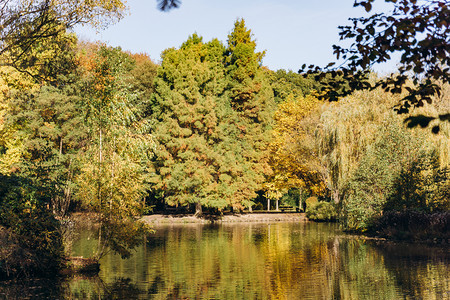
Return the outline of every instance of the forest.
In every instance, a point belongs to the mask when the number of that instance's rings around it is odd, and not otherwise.
[[[312,220],[337,220],[345,230],[363,233],[376,232],[387,235],[405,234],[412,221],[427,225],[428,231],[401,237],[419,239],[431,235],[444,240],[449,217],[450,181],[450,123],[437,118],[450,112],[450,88],[447,82],[433,81],[442,91],[429,102],[400,115],[393,109],[415,84],[411,79],[399,93],[386,92],[382,87],[355,91],[336,101],[323,100],[323,91],[336,77],[327,75],[319,81],[314,75],[282,70],[273,71],[263,66],[264,52],[257,52],[255,38],[243,19],[237,19],[224,44],[219,38],[207,42],[195,32],[181,45],[163,51],[160,63],[154,63],[146,53],[132,53],[97,42],[81,41],[69,30],[59,28],[54,37],[8,49],[0,54],[14,63],[0,65],[0,241],[5,246],[0,249],[0,266],[2,277],[14,272],[31,273],[44,269],[59,269],[67,253],[66,229],[72,211],[96,212],[101,223],[98,257],[111,250],[126,257],[151,229],[139,220],[140,216],[168,207],[189,210],[200,216],[205,213],[221,215],[225,210],[240,213],[282,204],[305,210]],[[427,126],[408,126],[407,117],[429,115],[439,122],[439,132],[434,132]],[[393,223],[406,228],[403,232],[392,232],[388,229]],[[377,82],[379,76],[373,72],[364,77],[367,82]],[[25,48],[27,55],[15,55]]]

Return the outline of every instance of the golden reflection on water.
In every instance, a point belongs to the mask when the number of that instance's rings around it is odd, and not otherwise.
[[[97,279],[75,278],[70,281],[66,296],[73,299],[105,298],[116,299],[400,299],[450,299],[449,266],[448,251],[441,248],[434,249],[425,247],[384,244],[379,245],[343,234],[335,224],[297,223],[283,223],[265,224],[248,223],[215,225],[188,224],[156,227],[156,233],[126,261],[117,256],[108,254],[101,262],[101,271]],[[74,254],[88,256],[96,242],[91,232],[80,232],[80,238],[73,246]]]

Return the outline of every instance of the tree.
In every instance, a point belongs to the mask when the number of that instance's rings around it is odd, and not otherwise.
[[[44,41],[50,43],[63,32],[79,24],[92,26],[97,29],[102,29],[122,18],[126,10],[125,1],[119,0],[98,0],[88,1],[66,0],[0,0],[0,65],[7,65],[12,66],[21,71],[26,72],[28,67],[34,66],[35,61],[28,59],[30,56],[30,51],[36,43],[41,43]],[[159,9],[166,11],[179,6],[180,0],[158,0]],[[38,77],[41,74],[31,74]]]
[[[244,20],[238,20],[229,36],[227,49],[216,39],[204,44],[201,37],[195,34],[188,39],[179,49],[169,49],[164,52],[162,64],[155,82],[154,104],[152,108],[155,122],[152,132],[159,144],[156,150],[156,188],[163,192],[165,201],[171,205],[184,205],[195,203],[199,214],[201,206],[222,209],[227,206],[237,210],[241,210],[252,205],[252,199],[256,198],[256,192],[262,190],[266,175],[270,173],[267,148],[270,137],[269,130],[272,124],[272,116],[274,109],[273,93],[265,70],[260,67],[262,53],[255,53],[256,43],[252,40],[251,31],[246,28]]]
[[[313,115],[320,103],[314,96],[300,97],[295,97],[290,94],[284,102],[280,103],[274,117],[275,123],[272,140],[269,147],[270,151],[270,159],[269,161],[273,171],[273,175],[269,177],[269,182],[273,185],[270,190],[286,193],[289,189],[295,189],[306,190],[313,194],[318,195],[323,194],[325,189],[324,182],[326,181],[322,177],[318,166],[319,156],[315,144],[315,138],[314,133],[319,120],[315,120],[311,121],[310,115]]]
[[[340,220],[346,229],[364,231],[386,210],[402,208],[413,208],[429,211],[442,209],[448,206],[447,195],[449,156],[449,127],[447,123],[442,124],[441,134],[435,135],[427,131],[406,128],[401,117],[391,109],[401,96],[391,95],[380,88],[374,91],[359,91],[336,103],[331,103],[322,111],[316,133],[317,144],[319,148],[319,156],[323,163],[326,184],[334,201],[339,204],[341,212]],[[423,108],[418,108],[416,113],[437,114],[435,107],[425,104]]]
[[[46,207],[49,202],[49,191],[43,187],[26,178],[14,175],[7,176],[0,174],[0,238],[2,246],[0,250],[0,275],[2,279],[10,277],[24,277],[34,274],[45,275],[57,273],[63,263],[64,255],[64,248],[60,228],[60,224]]]
[[[153,115],[154,123],[152,132],[158,144],[155,150],[156,188],[163,191],[166,203],[170,205],[187,205],[191,203],[196,205],[196,213],[201,214],[201,207],[212,207],[221,209],[227,205],[226,199],[221,194],[221,180],[224,175],[222,169],[224,165],[218,148],[222,138],[219,132],[220,120],[218,116],[224,102],[220,100],[225,88],[223,67],[221,63],[224,46],[216,40],[205,45],[197,34],[193,34],[179,49],[169,49],[164,52],[162,63],[155,81],[155,92],[153,100]]]
[[[17,64],[28,55],[29,51],[36,43],[40,43],[45,40],[50,41],[72,27],[77,24],[89,24],[95,27],[100,28],[107,26],[109,23],[121,18],[125,9],[124,3],[120,0],[110,1],[99,0],[82,2],[70,0],[46,0],[18,1],[0,0],[0,5],[2,8],[0,15],[0,52],[1,64],[11,65],[23,71],[23,67]]]
[[[82,164],[80,174],[75,178],[78,186],[76,195],[86,207],[98,213],[100,218],[99,245],[96,255],[98,259],[110,250],[114,251],[125,257],[129,256],[131,249],[143,242],[142,236],[149,232],[149,228],[136,218],[141,216],[144,210],[144,200],[149,187],[150,149],[153,145],[151,137],[144,132],[147,128],[144,121],[134,114],[130,106],[136,96],[128,84],[128,77],[134,66],[133,60],[119,48],[109,48],[102,45],[94,46],[81,59],[83,78],[81,89],[83,97],[83,111],[86,125],[88,129],[88,140],[79,155]]]
[[[46,85],[41,86],[34,84],[25,76],[18,76],[17,71],[10,70],[4,74],[4,78],[8,83],[7,108],[5,118],[5,126],[1,132],[5,139],[3,142],[4,152],[1,159],[5,162],[3,173],[7,174],[12,173],[23,176],[34,181],[34,184],[45,186],[51,192],[49,205],[57,217],[63,217],[66,213],[69,205],[73,187],[73,178],[76,171],[76,154],[86,132],[82,124],[79,102],[80,98],[73,94],[75,77],[73,74],[76,68],[74,61],[76,41],[71,34],[62,35],[57,48],[51,48],[43,41],[36,43],[29,53],[35,53],[40,65],[38,72],[45,75],[48,80]],[[56,57],[51,58],[55,64],[48,63],[48,53],[57,53]],[[52,68],[59,71],[53,73]]]
[[[320,83],[314,80],[314,77],[312,76],[305,78],[300,74],[290,71],[286,72],[285,70],[278,70],[272,73],[270,77],[272,84],[272,88],[274,93],[275,101],[278,103],[285,101],[288,97],[292,95],[295,97],[305,97],[311,94],[315,91],[318,91],[321,87]]]
[[[226,68],[229,84],[228,88],[232,113],[228,122],[233,133],[228,143],[234,148],[237,165],[237,175],[230,185],[234,190],[231,206],[237,209],[251,206],[251,199],[256,198],[256,192],[263,189],[263,185],[266,177],[272,173],[268,161],[269,157],[268,146],[271,138],[270,134],[273,124],[273,114],[275,110],[275,105],[273,91],[269,81],[269,73],[260,65],[265,52],[256,52],[256,43],[250,30],[246,28],[244,19],[240,19],[235,22],[233,31],[228,36],[228,46],[226,50]]]
[[[398,113],[408,113],[411,107],[421,107],[426,102],[431,103],[433,94],[440,95],[441,89],[438,82],[449,83],[450,78],[449,73],[450,58],[449,53],[449,41],[450,31],[448,21],[450,17],[448,0],[428,0],[424,1],[410,0],[384,0],[393,3],[393,11],[389,13],[376,13],[369,17],[351,18],[353,26],[339,26],[341,40],[349,39],[354,41],[349,48],[333,46],[336,57],[344,59],[344,63],[335,69],[335,63],[331,63],[324,69],[310,65],[308,73],[320,73],[315,77],[322,80],[326,74],[331,74],[332,78],[322,89],[324,93],[322,97],[335,101],[340,97],[348,95],[354,91],[368,88],[372,90],[380,86],[395,94],[400,94],[404,88],[409,92],[398,104],[396,108]],[[370,69],[374,64],[386,62],[396,53],[401,54],[399,73],[378,80],[372,85],[368,80]],[[412,126],[426,126],[433,120],[450,121],[450,114],[446,113],[435,117],[416,116],[406,119]],[[363,6],[367,12],[371,12],[373,0],[361,1],[355,0],[354,7]],[[439,124],[432,128],[434,133],[439,132]],[[409,79],[413,82],[414,86],[408,86]],[[304,72],[305,64],[299,72]]]

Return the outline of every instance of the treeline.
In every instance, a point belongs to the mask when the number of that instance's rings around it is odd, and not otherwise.
[[[298,206],[308,197],[316,197],[347,229],[365,231],[387,210],[417,209],[426,212],[448,211],[450,195],[450,159],[449,124],[442,124],[438,136],[425,129],[409,129],[391,109],[400,98],[381,91],[358,92],[336,103],[325,103],[318,100],[321,83],[294,73],[281,70],[274,72],[262,66],[263,52],[257,52],[255,40],[243,20],[237,20],[225,44],[216,39],[206,42],[195,33],[178,48],[170,48],[162,53],[159,66],[146,55],[129,53],[97,43],[79,42],[74,35],[63,31],[58,36],[36,42],[26,56],[16,58],[16,67],[0,67],[0,237],[5,245],[0,254],[1,269],[30,269],[22,264],[23,253],[39,247],[57,262],[63,259],[64,222],[69,211],[80,208],[97,212],[100,218],[98,258],[111,249],[126,257],[149,229],[135,219],[156,206],[194,207],[198,215],[206,208],[215,213],[228,209],[239,211],[262,205],[269,199]],[[448,87],[444,85],[444,94],[422,108],[431,114],[438,114],[449,110]],[[7,261],[4,257],[19,257],[14,261]],[[15,253],[17,243],[24,251]]]

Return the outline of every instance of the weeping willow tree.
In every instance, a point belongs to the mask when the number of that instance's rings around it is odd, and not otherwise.
[[[322,113],[316,134],[317,143],[328,188],[335,202],[341,205],[341,219],[347,229],[363,231],[386,209],[418,209],[428,211],[448,209],[449,189],[449,130],[445,123],[438,135],[419,128],[409,128],[407,119],[394,113],[391,107],[398,101],[390,94],[377,90],[370,92],[358,92],[338,103],[329,105]],[[425,105],[411,113],[411,116],[441,114],[447,107],[448,95],[443,95],[441,101],[436,101],[437,106]]]
[[[335,203],[339,203],[342,198],[343,191],[351,176],[369,145],[375,140],[378,130],[378,125],[386,116],[391,113],[390,107],[394,105],[398,99],[380,90],[372,92],[365,91],[357,92],[338,103],[333,103],[326,107],[321,115],[319,124],[316,131],[317,144],[319,155],[323,165],[322,174],[329,190]]]

